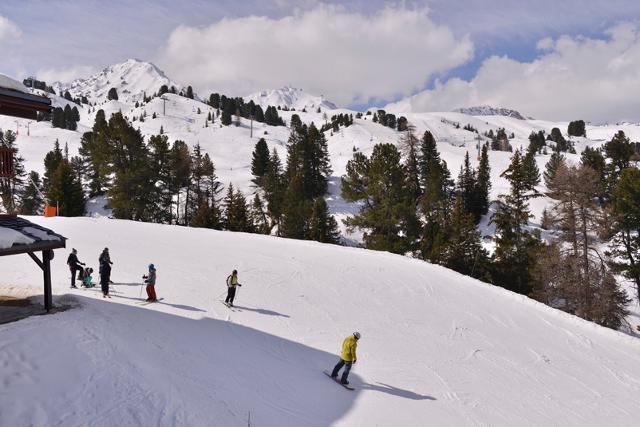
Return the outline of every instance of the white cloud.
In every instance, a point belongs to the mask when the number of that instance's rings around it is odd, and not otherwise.
[[[561,37],[553,42],[547,40],[540,43],[540,47],[545,49],[537,59],[531,62],[519,62],[506,57],[493,56],[485,60],[474,78],[470,81],[453,78],[443,83],[438,81],[433,90],[428,90],[386,108],[393,109],[410,107],[414,112],[448,110],[458,107],[486,104],[517,109],[524,113],[538,118],[564,120],[581,118],[594,121],[640,120],[640,26],[627,24],[614,27],[607,32],[608,39],[602,40],[579,37]]]
[[[320,5],[315,8],[278,19],[254,16],[222,20],[205,28],[181,26],[174,30],[161,51],[159,63],[172,77],[203,90],[215,90],[235,95],[242,95],[258,90],[290,84],[320,95],[340,104],[363,103],[373,99],[388,99],[413,93],[423,87],[428,78],[467,62],[473,54],[473,45],[467,37],[456,38],[448,27],[433,23],[426,9],[386,8],[370,15],[348,11],[344,8]]]
[[[84,78],[96,72],[96,68],[92,66],[82,65],[78,66],[72,66],[67,68],[55,69],[52,68],[48,69],[39,70],[36,74],[37,79],[45,81],[49,84],[57,81],[67,83],[79,78]]]
[[[0,44],[6,41],[12,41],[20,37],[22,33],[19,27],[14,23],[4,16],[0,15]]]

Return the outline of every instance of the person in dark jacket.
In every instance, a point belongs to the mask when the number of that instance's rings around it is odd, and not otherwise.
[[[106,280],[110,281],[111,266],[114,263],[110,260],[109,249],[105,247],[103,251],[99,257],[99,273],[102,279],[103,271],[104,270],[106,270],[108,275]],[[105,268],[105,266],[107,267],[109,268]]]
[[[156,271],[155,267],[152,262],[148,267],[149,270],[148,275],[143,275],[144,282],[147,283],[146,290],[148,297],[146,301],[153,302],[157,301],[155,290],[156,278]]]
[[[108,262],[100,265],[100,279],[101,289],[103,294],[103,298],[109,297],[110,299],[109,290],[110,276],[111,270],[111,266]]]
[[[103,251],[99,257],[99,271],[101,288],[103,293],[103,297],[110,297],[109,293],[109,289],[111,269],[112,262],[111,262],[109,253],[109,249],[105,247]]]
[[[69,267],[71,274],[71,288],[77,288],[77,286],[75,285],[77,273],[83,270],[80,266],[84,266],[85,263],[80,262],[77,257],[77,251],[74,247],[67,260],[67,264]]]

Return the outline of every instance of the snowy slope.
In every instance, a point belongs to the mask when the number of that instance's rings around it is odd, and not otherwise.
[[[254,103],[265,108],[270,105],[278,107],[285,107],[299,111],[305,109],[308,111],[315,111],[319,108],[326,110],[338,109],[335,104],[327,100],[322,96],[317,96],[306,93],[302,89],[287,86],[277,89],[265,90],[248,95],[243,98],[245,102],[254,101]]]
[[[107,95],[110,88],[115,87],[118,93],[119,100],[132,103],[142,100],[144,93],[151,97],[162,85],[175,86],[178,91],[183,87],[170,79],[158,68],[154,64],[136,59],[129,59],[124,62],[107,67],[100,72],[86,78],[77,79],[69,83],[56,82],[51,85],[58,94],[63,94],[67,89],[74,98],[83,96],[87,97],[90,103],[100,103],[107,100]]]
[[[391,254],[262,236],[102,219],[32,219],[69,237],[68,246],[78,248],[80,258],[94,267],[102,247],[110,246],[113,261],[114,299],[104,301],[96,290],[77,290],[62,299],[78,303],[77,309],[0,326],[0,382],[1,425],[93,425],[195,425],[246,426],[249,412],[254,426],[298,426],[543,425],[635,425],[640,411],[640,341],[431,264]],[[351,380],[357,391],[345,391],[320,373],[333,365],[342,339],[356,329],[363,334]],[[0,257],[1,287],[39,286],[41,275],[28,257]],[[164,300],[156,305],[138,306],[141,277],[150,261],[158,266],[158,293]],[[242,284],[236,302],[238,310],[230,311],[217,301],[225,291],[224,278],[236,267]],[[59,251],[53,262],[55,294],[69,293],[66,253]]]

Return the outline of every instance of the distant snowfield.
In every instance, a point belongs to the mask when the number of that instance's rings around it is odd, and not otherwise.
[[[113,258],[113,299],[104,301],[96,289],[69,291],[65,251],[57,251],[53,264],[54,294],[77,300],[79,308],[0,326],[0,424],[9,426],[88,425],[96,426],[155,425],[199,425],[246,426],[250,411],[253,426],[583,425],[635,425],[640,414],[640,341],[573,317],[523,297],[424,262],[385,253],[264,236],[94,218],[28,218],[68,237],[67,248],[77,247],[80,259],[96,269],[99,252],[108,245]],[[363,334],[351,380],[357,391],[350,392],[329,381],[321,372],[335,364],[341,340],[357,329]],[[0,257],[0,287],[40,287],[41,273],[27,256]],[[145,306],[137,304],[142,276],[151,261],[158,267],[157,291],[163,302]],[[219,302],[225,291],[224,278],[236,267],[242,285],[236,301],[238,311],[230,311]]]

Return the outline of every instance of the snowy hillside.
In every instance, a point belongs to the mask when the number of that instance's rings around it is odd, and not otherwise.
[[[315,111],[319,108],[326,110],[338,109],[336,105],[320,96],[311,95],[305,92],[301,89],[286,86],[280,89],[276,89],[266,90],[248,95],[244,98],[246,102],[253,100],[255,104],[259,105],[265,108],[270,105],[278,107],[285,107],[299,111],[305,109],[308,111]]]
[[[146,137],[157,134],[163,129],[170,142],[180,139],[192,147],[198,143],[214,162],[221,182],[225,185],[232,183],[248,195],[255,191],[251,181],[251,154],[259,137],[265,138],[270,150],[275,147],[282,159],[286,159],[286,146],[290,130],[285,127],[275,127],[253,122],[253,138],[249,121],[241,119],[240,126],[221,126],[219,118],[205,128],[205,120],[209,112],[213,113],[214,109],[203,102],[171,94],[165,94],[166,102],[154,97],[148,104],[142,103],[136,108],[134,99],[142,96],[142,89],[152,94],[162,83],[177,85],[151,64],[135,60],[130,60],[122,64],[115,65],[88,79],[76,82],[77,87],[89,90],[102,101],[94,108],[79,106],[81,120],[76,131],[52,128],[50,122],[30,123],[30,135],[26,135],[27,121],[0,116],[0,129],[20,130],[17,143],[27,169],[43,172],[43,160],[57,138],[63,147],[67,144],[70,156],[77,155],[82,134],[93,126],[96,109],[103,109],[108,117],[113,113],[122,111]],[[469,124],[481,134],[503,128],[515,137],[509,141],[515,149],[527,147],[529,133],[544,130],[548,135],[553,127],[559,127],[565,136],[568,123],[518,118],[506,115],[472,115],[456,112],[409,113],[401,111],[396,116],[405,115],[420,136],[426,129],[432,132],[438,143],[438,148],[452,173],[456,176],[468,150],[474,163],[477,150],[478,134],[464,129]],[[401,136],[399,132],[373,122],[370,115],[354,119],[354,124],[337,132],[326,131],[333,172],[329,184],[328,205],[338,221],[358,211],[358,206],[344,202],[340,195],[339,182],[355,149],[369,155],[377,143],[385,142],[397,144]],[[322,98],[310,95],[298,89],[286,88],[280,90],[260,92],[244,99],[264,104],[280,105],[297,108],[295,112],[282,110],[278,112],[288,124],[292,114],[298,114],[305,123],[325,124],[325,115],[345,113],[356,115],[355,111],[344,109],[326,110],[335,106]],[[587,138],[573,138],[578,155],[566,154],[569,161],[578,161],[580,152],[587,146],[600,146],[621,129],[633,141],[640,141],[640,124],[621,124],[587,125]],[[499,176],[506,168],[512,154],[508,152],[489,151],[492,183],[491,197],[495,198],[508,190],[508,182]],[[532,200],[532,227],[536,227],[543,209],[551,201],[545,197]],[[116,81],[121,82],[118,101],[104,101],[108,88]],[[342,233],[351,244],[360,241],[360,233],[348,234],[343,226]],[[69,102],[59,96],[51,96],[54,106],[64,106]],[[538,155],[536,158],[541,171],[551,155]],[[481,110],[474,114],[497,112],[493,110]],[[131,97],[123,96],[124,88],[130,91]],[[145,113],[147,117],[143,123],[137,119]],[[483,233],[490,234],[491,230],[483,226]],[[318,105],[323,105],[321,113],[316,112]],[[81,93],[71,93],[75,97]]]
[[[52,86],[57,94],[63,94],[67,89],[74,98],[79,98],[84,95],[92,103],[99,103],[107,100],[108,92],[112,87],[116,88],[120,101],[133,103],[142,100],[144,93],[151,97],[162,85],[173,86],[179,91],[182,86],[171,80],[158,68],[153,63],[132,59],[106,68],[100,72],[86,78],[77,79],[69,83],[54,82]]]
[[[78,248],[80,259],[95,268],[100,250],[108,245],[114,261],[112,299],[105,301],[95,289],[69,291],[65,252],[58,251],[54,260],[54,289],[58,302],[79,307],[50,316],[39,316],[0,326],[1,424],[9,426],[88,425],[195,425],[246,426],[250,411],[252,426],[300,426],[539,425],[635,425],[640,411],[640,341],[549,308],[526,298],[420,261],[384,253],[254,235],[92,218],[31,219],[68,237],[68,247]],[[350,392],[329,381],[321,372],[334,364],[341,340],[356,329],[363,333],[351,379],[356,391]],[[1,287],[23,289],[41,284],[42,276],[29,257],[0,257]],[[138,305],[141,277],[150,261],[158,267],[157,293],[165,300],[153,305]],[[232,312],[218,301],[225,290],[224,279],[236,267],[242,286]]]

